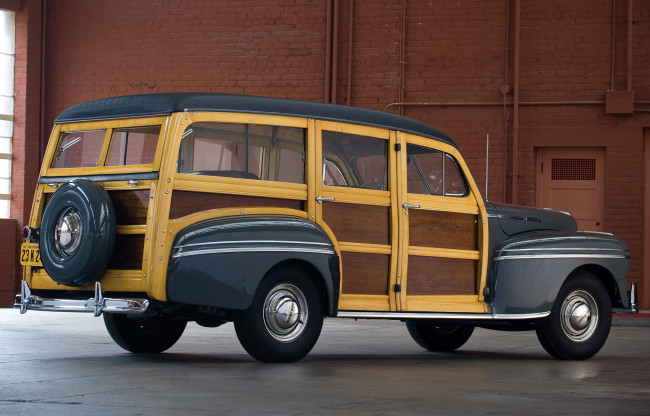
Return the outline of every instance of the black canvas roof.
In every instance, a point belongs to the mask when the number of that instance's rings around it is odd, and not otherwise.
[[[442,141],[454,146],[456,145],[446,134],[426,124],[404,117],[384,112],[332,104],[252,96],[204,93],[163,93],[114,97],[91,101],[70,107],[61,113],[54,122],[59,123],[164,115],[184,111],[210,111],[252,113],[307,117],[315,119],[348,122],[383,127],[416,134]]]

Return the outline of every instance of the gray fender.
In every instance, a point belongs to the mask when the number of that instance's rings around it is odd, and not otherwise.
[[[592,272],[600,279],[613,297],[612,304],[627,307],[627,297],[620,295],[626,293],[625,276],[628,268],[630,255],[627,245],[621,240],[605,233],[573,232],[538,232],[507,239],[497,245],[492,261],[493,270],[488,285],[492,314],[532,314],[550,312],[559,291],[568,276],[576,269],[584,269]]]
[[[314,223],[298,217],[280,216],[240,216],[218,218],[200,222],[187,227],[178,233],[173,244],[167,275],[167,298],[173,302],[210,306],[231,310],[242,310],[248,308],[262,279],[273,268],[279,265],[291,263],[293,267],[306,268],[318,287],[325,291],[324,297],[328,304],[326,308],[328,315],[335,316],[338,302],[340,278],[338,257],[333,245],[326,233]]]

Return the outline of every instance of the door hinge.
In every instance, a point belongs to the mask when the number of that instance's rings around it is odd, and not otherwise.
[[[395,146],[395,151],[401,151],[401,143],[396,143]]]
[[[400,293],[401,291],[401,284],[395,284],[394,287],[394,292],[396,293]]]

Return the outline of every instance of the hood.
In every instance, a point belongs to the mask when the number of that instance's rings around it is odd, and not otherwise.
[[[564,231],[573,232],[577,231],[577,224],[574,218],[568,213],[546,208],[542,209],[509,204],[497,203],[489,203],[492,207],[490,218],[491,221],[497,220],[503,232],[509,236],[526,232],[547,230],[552,231]]]

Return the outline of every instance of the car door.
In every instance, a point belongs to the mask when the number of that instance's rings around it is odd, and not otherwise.
[[[396,182],[396,163],[391,143],[395,134],[385,129],[341,123],[317,121],[316,130],[316,211],[317,222],[325,228],[329,228],[335,237],[341,254],[341,294],[339,304],[339,310],[395,311],[395,298],[391,289],[394,285],[397,265],[398,236],[396,194],[390,192]]]
[[[487,219],[482,198],[458,150],[450,145],[411,135],[398,133],[397,140],[401,149],[398,159],[399,185],[399,208],[400,250],[396,297],[399,311],[486,312],[482,291],[485,284],[487,237]]]

